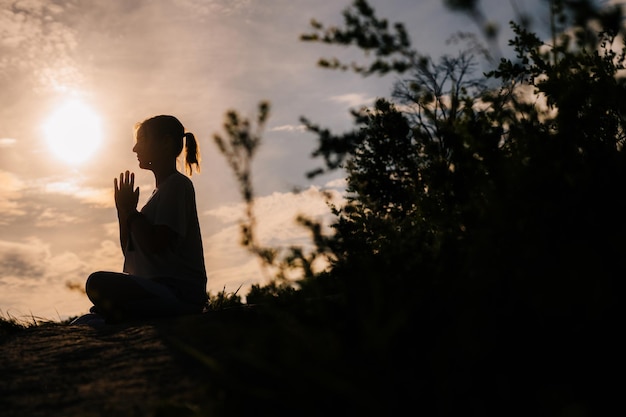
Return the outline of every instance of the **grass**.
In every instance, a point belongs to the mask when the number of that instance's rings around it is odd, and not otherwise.
[[[0,312],[0,338],[17,333],[23,330],[33,327],[50,324],[58,324],[58,322],[43,318],[34,316],[32,315],[19,318]]]
[[[232,292],[226,292],[225,286],[221,291],[214,295],[210,291],[208,294],[208,302],[207,311],[219,311],[227,308],[234,307],[238,307],[242,305],[241,297],[237,294],[241,288],[241,285],[236,291]]]
[[[0,338],[20,331],[30,326],[29,324],[10,316],[6,317],[7,316],[0,315]]]

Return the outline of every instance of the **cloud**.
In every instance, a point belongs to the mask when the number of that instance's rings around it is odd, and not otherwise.
[[[16,144],[17,143],[17,139],[13,138],[0,138],[0,148],[7,148],[12,146]]]
[[[74,224],[80,221],[85,221],[85,217],[66,214],[67,210],[49,206],[51,202],[47,194],[54,194],[73,198],[93,208],[109,208],[115,206],[111,188],[99,188],[84,186],[78,180],[58,181],[53,181],[42,179],[31,181],[21,179],[13,173],[0,170],[0,225],[7,225],[12,224],[16,217],[31,213],[33,217],[33,226],[40,227],[52,227],[64,224]],[[44,207],[38,207],[36,200],[46,199]],[[70,201],[66,200],[67,207],[76,206]]]
[[[257,232],[260,244],[283,250],[291,246],[300,246],[306,251],[314,249],[308,230],[296,222],[297,215],[302,215],[321,223],[327,232],[330,232],[330,225],[334,219],[323,192],[328,193],[328,202],[340,206],[343,200],[338,190],[323,190],[316,186],[312,186],[299,193],[292,192],[282,193],[276,192],[266,196],[256,198],[254,208],[258,227]],[[240,230],[238,222],[244,215],[244,204],[235,204],[221,207],[204,212],[204,215],[213,217],[223,223],[224,227],[218,232],[204,238],[205,259],[209,278],[208,289],[214,292],[221,291],[225,286],[227,291],[234,291],[242,284],[242,295],[246,293],[250,286],[255,283],[264,283],[272,276],[263,271],[258,260],[244,249],[240,244]]]
[[[347,182],[346,178],[336,178],[338,179],[331,180],[326,183],[325,186],[326,189],[335,189],[341,192],[345,191],[345,189],[347,186]]]
[[[335,190],[323,190],[316,186],[310,186],[309,188],[300,192],[290,192],[286,193],[276,192],[266,196],[256,198],[254,202],[254,209],[258,225],[259,238],[266,241],[272,240],[287,241],[297,235],[293,230],[301,227],[294,223],[298,215],[303,215],[320,221],[329,220],[332,215],[328,206],[327,197],[323,194],[328,192],[330,199],[329,203],[340,204],[342,200],[340,193]],[[204,214],[215,217],[225,224],[235,223],[244,217],[244,204],[240,203],[206,211]],[[340,184],[340,182],[333,182],[330,184]]]
[[[196,16],[201,18],[216,14],[230,15],[248,11],[253,5],[252,0],[176,0],[176,4],[180,7],[187,10]]]
[[[34,223],[36,227],[55,227],[62,224],[75,224],[82,220],[79,218],[65,214],[56,209],[47,207],[37,217]]]
[[[18,177],[8,172],[0,170],[0,225],[5,225],[10,223],[13,217],[24,215],[25,213],[18,201],[21,197],[24,184]]]
[[[365,94],[361,93],[349,93],[347,94],[331,96],[329,100],[340,104],[344,104],[351,108],[366,106],[368,106],[372,104],[375,98],[369,97]]]
[[[115,222],[111,222],[103,224],[102,226],[104,230],[104,236],[117,240],[119,237],[119,225],[118,221],[113,221]]]
[[[81,84],[83,77],[73,57],[73,52],[78,44],[78,37],[76,32],[60,20],[66,10],[61,4],[42,0],[12,1],[11,3],[0,1],[0,57],[0,74],[28,71],[38,82],[38,89],[45,91],[63,91]]]
[[[299,243],[306,247],[308,242],[308,231],[296,223],[297,216],[301,215],[326,224],[330,223],[332,216],[325,198],[321,193],[321,188],[312,186],[302,192],[294,193],[283,193],[275,192],[268,196],[258,198],[255,202],[255,208],[257,212],[258,232],[262,244],[274,246],[284,246],[295,243]],[[330,191],[330,202],[339,203],[342,199],[336,191]]]
[[[302,132],[306,131],[306,126],[304,125],[283,125],[279,126],[273,127],[268,131],[275,132]]]
[[[119,241],[107,240],[100,241],[99,246],[88,254],[85,258],[90,267],[89,273],[97,271],[122,271],[124,259],[120,247]],[[86,275],[80,279],[86,278]]]
[[[49,244],[35,238],[19,241],[0,240],[0,312],[7,312],[15,316],[33,315],[47,319],[58,319],[58,311],[63,311],[64,319],[71,315],[78,315],[86,312],[91,304],[87,297],[81,291],[69,291],[67,286],[70,282],[78,288],[83,288],[86,279],[90,273],[99,270],[121,271],[123,260],[119,246],[111,240],[103,240],[99,246],[83,254],[70,251],[63,251],[57,254],[53,253]]]
[[[17,282],[27,285],[33,285],[48,284],[56,282],[65,282],[69,277],[76,276],[86,277],[90,268],[87,263],[76,254],[68,251],[53,255],[50,249],[50,245],[37,238],[31,238],[21,242],[7,241],[0,241],[0,285],[5,284],[13,285]]]
[[[58,194],[71,196],[79,200],[84,203],[99,207],[113,207],[114,203],[112,192],[112,188],[97,188],[85,186],[74,180],[69,180],[67,181],[45,182],[40,181],[41,186],[46,193]]]
[[[203,242],[207,272],[207,291],[216,294],[224,289],[230,293],[241,287],[244,289],[240,295],[244,295],[252,284],[265,281],[259,260],[254,257],[239,244],[239,229],[236,225],[224,229],[217,233],[205,238]]]
[[[24,243],[5,241],[0,241],[0,283],[10,283],[27,278],[31,280],[39,280],[45,275],[45,260],[49,258],[49,248],[37,240]]]

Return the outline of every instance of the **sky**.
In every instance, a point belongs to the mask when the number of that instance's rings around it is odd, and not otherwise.
[[[61,320],[87,312],[91,304],[81,290],[89,273],[100,270],[121,271],[123,261],[113,198],[113,178],[126,170],[135,171],[140,189],[140,208],[155,187],[152,172],[139,170],[133,149],[133,125],[156,114],[173,114],[198,138],[202,155],[202,172],[193,176],[202,231],[209,292],[236,292],[243,296],[251,284],[268,282],[257,260],[240,247],[238,223],[242,213],[241,200],[234,178],[214,143],[213,136],[221,133],[225,113],[232,109],[252,118],[261,99],[271,102],[271,113],[253,169],[260,242],[279,248],[295,245],[310,247],[307,231],[294,222],[301,213],[329,225],[333,218],[321,191],[329,192],[335,205],[342,201],[343,172],[335,172],[308,180],[305,173],[323,164],[310,156],[316,145],[315,136],[301,128],[301,115],[338,133],[351,128],[350,109],[371,104],[376,97],[389,96],[395,77],[362,77],[346,72],[325,70],[316,66],[318,58],[335,56],[363,62],[363,56],[345,49],[299,41],[300,34],[309,32],[311,18],[327,24],[340,24],[342,12],[352,1],[343,0],[0,0],[0,317]],[[460,49],[445,42],[453,33],[478,30],[469,17],[446,11],[441,0],[370,0],[379,16],[405,23],[416,50],[434,57]],[[537,16],[545,12],[541,0],[484,1],[489,17],[502,23],[512,18],[511,5]],[[58,129],[69,129],[62,114],[70,114],[72,130],[79,132],[72,147],[82,150],[73,160],[63,149]]]

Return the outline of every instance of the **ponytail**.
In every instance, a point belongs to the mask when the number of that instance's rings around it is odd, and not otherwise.
[[[190,132],[186,132],[184,135],[186,152],[185,153],[185,170],[189,176],[193,176],[193,168],[195,165],[195,170],[198,174],[200,171],[200,154],[197,141],[194,135]]]

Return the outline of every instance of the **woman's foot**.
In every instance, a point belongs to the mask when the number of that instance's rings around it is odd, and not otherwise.
[[[91,312],[77,318],[70,322],[70,325],[86,325],[94,328],[98,328],[102,327],[106,324],[105,319],[102,315],[97,313]]]

